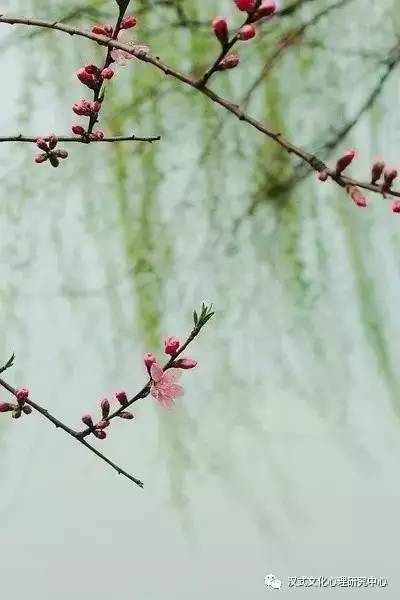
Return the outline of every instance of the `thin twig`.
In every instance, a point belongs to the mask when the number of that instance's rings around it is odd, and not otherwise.
[[[85,437],[94,431],[95,426],[87,428],[86,430],[79,432],[72,429],[49,412],[46,408],[27,398],[25,402],[55,426],[77,441],[114,469],[119,474],[124,476],[139,486],[143,488],[143,483],[113,462],[86,441]],[[208,307],[203,304],[200,318],[198,318],[196,312],[195,325],[185,342],[180,347],[176,353],[170,358],[163,368],[164,371],[173,367],[176,360],[185,350],[188,346],[197,336],[208,321],[213,316],[212,307]],[[118,416],[136,401],[149,395],[151,387],[151,380],[149,380],[141,390],[126,404],[120,407],[106,418],[109,421]],[[0,377],[0,385],[16,398],[17,396],[17,389],[12,386]],[[0,368],[0,374],[12,366],[15,358],[13,354],[4,366]]]
[[[18,24],[27,26],[40,27],[60,31],[67,34],[87,38],[107,47],[121,49],[142,61],[152,65],[164,73],[197,90],[235,116],[241,121],[245,122],[278,144],[289,153],[295,155],[317,172],[326,171],[337,184],[344,188],[348,183],[381,195],[382,191],[381,186],[343,176],[338,176],[321,160],[313,154],[306,151],[287,140],[278,132],[274,132],[259,121],[246,113],[236,104],[218,95],[206,86],[199,85],[197,81],[162,62],[159,58],[144,53],[139,49],[112,39],[86,32],[70,26],[43,20],[0,16],[0,23],[6,23],[11,25]],[[385,195],[400,197],[400,191],[388,190]]]
[[[140,487],[143,487],[143,483],[116,464],[109,459],[86,441],[81,438],[78,433],[66,425],[61,421],[55,417],[45,408],[29,399],[27,399],[26,403],[57,427],[61,429],[67,434],[72,437],[110,466],[119,474],[123,475]],[[17,390],[0,377],[0,385],[16,397]]]
[[[93,141],[81,136],[57,136],[59,142],[70,143],[85,143],[83,144],[106,142],[116,142],[131,141],[148,142],[150,143],[161,140],[160,136],[141,137],[134,135],[126,136],[105,137],[101,139]],[[40,136],[32,137],[19,134],[20,135],[8,136],[0,136],[0,142],[25,142],[29,143],[36,142],[38,138],[48,140],[50,136]]]

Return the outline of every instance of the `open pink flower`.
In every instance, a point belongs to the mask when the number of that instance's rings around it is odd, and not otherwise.
[[[145,56],[149,51],[149,47],[142,45],[137,45],[125,30],[122,30],[118,33],[117,40],[122,43],[130,46],[141,53]],[[135,56],[123,50],[115,48],[110,52],[111,56],[116,63],[122,66],[127,64],[127,61],[135,58]]]
[[[150,373],[152,380],[150,391],[152,395],[160,404],[166,408],[172,408],[174,405],[174,399],[184,394],[183,393],[183,388],[175,383],[179,379],[181,372],[177,369],[171,368],[164,372],[161,366],[154,362],[150,369]]]

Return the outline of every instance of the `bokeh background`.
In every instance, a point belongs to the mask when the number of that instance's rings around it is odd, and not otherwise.
[[[11,384],[30,387],[32,396],[69,424],[78,426],[81,413],[95,410],[99,400],[122,388],[133,394],[144,383],[143,351],[160,352],[164,335],[184,336],[190,329],[192,311],[204,301],[213,303],[217,313],[187,354],[200,362],[197,370],[184,374],[185,395],[173,412],[162,410],[151,398],[137,404],[135,422],[119,422],[100,448],[145,482],[144,490],[134,487],[36,415],[19,421],[1,417],[0,572],[1,595],[12,600],[135,598],[139,600],[261,599],[278,592],[264,587],[264,575],[273,573],[284,581],[280,596],[308,597],[311,590],[287,588],[288,576],[375,576],[389,579],[386,589],[348,590],[350,594],[399,598],[400,413],[399,341],[400,221],[383,199],[371,196],[369,209],[358,210],[337,186],[322,183],[274,144],[197,93],[133,60],[109,84],[101,126],[109,134],[162,135],[159,144],[70,145],[70,158],[57,170],[33,164],[34,145],[0,144],[0,235],[1,363],[16,352],[16,366],[6,374]],[[280,0],[280,15],[240,50],[242,67],[214,78],[212,87],[296,143],[333,162],[343,150],[354,149],[359,153],[351,174],[364,179],[377,155],[399,166],[399,0]],[[1,135],[66,133],[75,119],[70,105],[86,94],[74,74],[83,63],[100,61],[104,52],[88,41],[51,32],[1,25]],[[226,15],[234,25],[241,21],[230,0],[136,0],[131,11],[139,18],[135,36],[166,62],[196,76],[213,60],[218,47],[208,25],[216,14]],[[83,27],[115,20],[113,0],[18,0],[1,4],[6,14],[61,20]],[[329,597],[338,589],[312,589]]]

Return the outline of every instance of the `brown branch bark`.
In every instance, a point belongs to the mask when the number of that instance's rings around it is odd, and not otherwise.
[[[209,99],[266,136],[282,147],[287,152],[295,155],[317,172],[326,171],[333,181],[343,188],[350,184],[381,195],[382,189],[380,185],[374,185],[366,181],[357,180],[342,175],[337,177],[334,170],[328,168],[326,164],[316,156],[287,140],[281,134],[270,129],[262,123],[245,112],[236,104],[212,91],[209,87],[205,86],[179,71],[165,64],[157,57],[145,55],[140,51],[116,40],[103,37],[60,23],[36,19],[0,16],[0,23],[6,23],[12,25],[18,24],[28,26],[39,27],[62,32],[72,36],[74,35],[94,41],[101,45],[126,51],[143,62],[150,64],[165,74],[198,91],[209,98]],[[386,191],[386,195],[400,198],[400,192],[391,189]]]

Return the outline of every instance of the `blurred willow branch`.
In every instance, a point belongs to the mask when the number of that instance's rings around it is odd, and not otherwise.
[[[336,169],[331,169],[319,157],[296,145],[283,137],[281,133],[273,131],[256,119],[242,110],[239,105],[217,94],[204,84],[203,78],[197,80],[162,62],[159,57],[144,54],[141,50],[113,39],[87,32],[74,27],[50,21],[17,17],[5,17],[4,15],[0,17],[0,22],[12,25],[20,25],[43,28],[62,32],[71,36],[77,36],[92,40],[100,45],[105,46],[109,49],[116,48],[128,53],[145,63],[150,64],[158,70],[203,94],[213,102],[222,107],[241,121],[246,123],[260,132],[278,144],[287,152],[295,155],[315,171],[320,173],[324,173],[342,188],[355,187],[361,188],[382,195],[382,186],[365,181],[357,180],[337,173]],[[392,189],[385,189],[385,195],[400,197],[400,192]],[[207,76],[210,71],[206,71]]]

